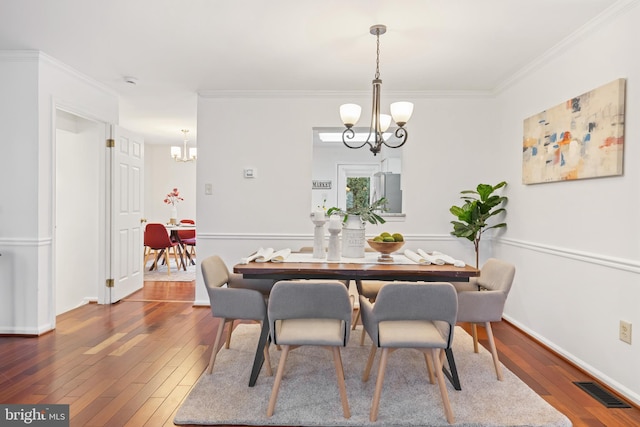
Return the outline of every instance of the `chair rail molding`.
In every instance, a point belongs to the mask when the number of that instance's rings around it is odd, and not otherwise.
[[[566,248],[515,239],[505,238],[491,238],[493,244],[502,244],[508,246],[516,247],[571,259],[607,267],[619,270],[632,272],[637,274],[640,273],[640,262],[635,260],[630,259],[613,257],[606,255],[592,253]]]
[[[0,246],[6,246],[8,247],[13,246],[31,246],[29,247],[38,246],[51,246],[53,239],[50,237],[43,238],[0,238]]]
[[[198,232],[198,239],[209,240],[273,240],[277,241],[284,240],[313,240],[313,233],[297,234],[277,234],[255,233],[210,233]],[[446,234],[404,234],[405,240],[410,241],[456,241],[459,239]]]

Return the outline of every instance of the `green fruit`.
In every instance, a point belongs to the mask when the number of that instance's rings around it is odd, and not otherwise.
[[[395,239],[393,237],[389,236],[385,237],[383,239],[384,242],[395,242]]]
[[[383,242],[383,237],[379,236],[377,236],[373,238],[373,241],[378,242]]]
[[[391,234],[387,232],[384,232],[379,235],[384,238],[385,237],[391,237]]]
[[[395,242],[400,242],[404,241],[403,235],[399,233],[394,233],[392,236]]]

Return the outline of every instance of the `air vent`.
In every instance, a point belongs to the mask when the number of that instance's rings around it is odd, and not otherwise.
[[[575,384],[601,403],[608,408],[631,408],[631,406],[625,402],[619,399],[596,383],[592,382],[573,382]]]

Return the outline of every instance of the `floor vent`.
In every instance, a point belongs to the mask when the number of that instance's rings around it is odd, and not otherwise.
[[[619,399],[603,388],[599,385],[593,382],[573,382],[575,384],[601,403],[608,408],[631,408],[631,406],[625,402]]]

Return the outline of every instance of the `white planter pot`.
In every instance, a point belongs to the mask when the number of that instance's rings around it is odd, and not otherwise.
[[[364,258],[365,254],[365,245],[366,241],[365,236],[365,224],[359,215],[349,215],[346,222],[343,227],[342,234],[342,257],[349,258]]]

